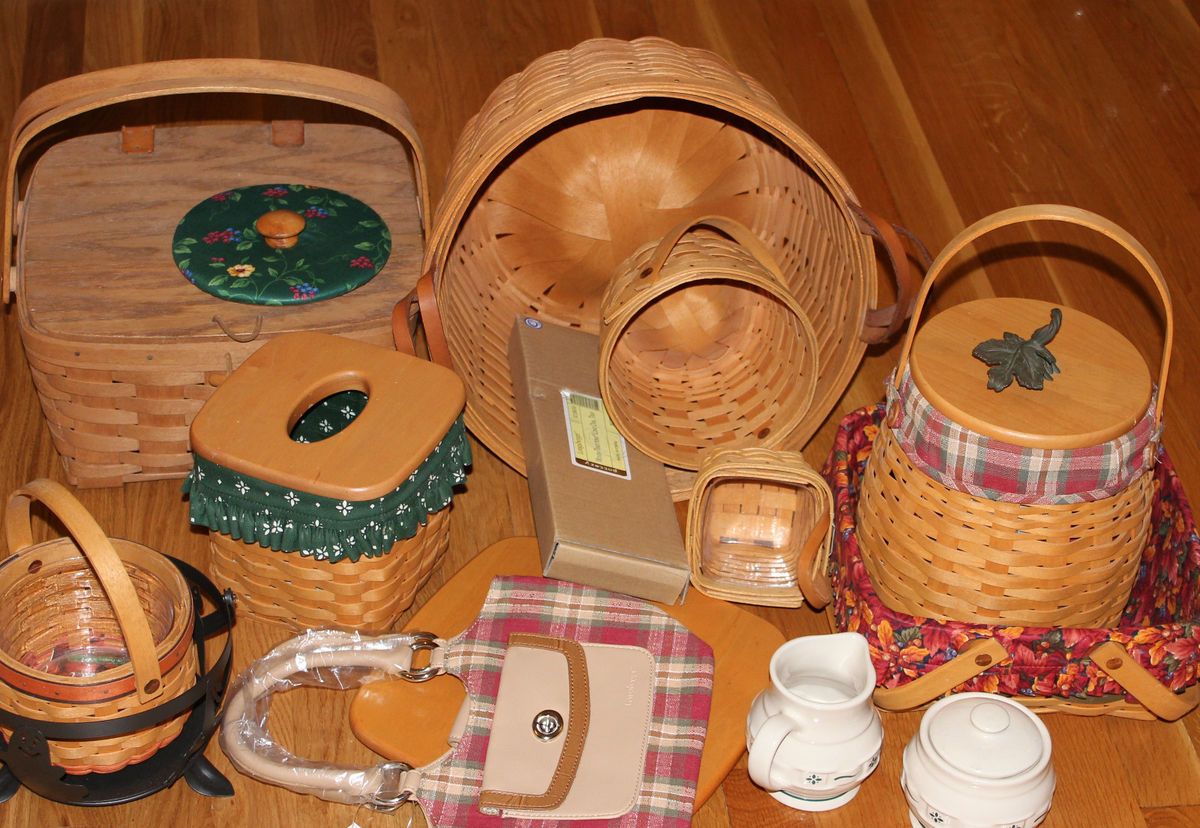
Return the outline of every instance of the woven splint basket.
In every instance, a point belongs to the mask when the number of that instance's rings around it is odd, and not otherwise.
[[[5,301],[15,293],[19,330],[53,441],[72,484],[103,487],[135,480],[182,477],[191,469],[187,428],[215,384],[271,337],[287,331],[319,330],[382,345],[390,343],[390,306],[412,287],[424,247],[429,209],[421,147],[401,98],[374,80],[323,67],[258,60],[215,59],[152,63],[98,71],[52,83],[26,97],[14,116],[4,191],[7,205],[0,252]],[[321,302],[252,307],[216,298],[188,283],[173,255],[176,225],[198,203],[262,182],[292,182],[347,193],[371,206],[390,233],[391,252],[378,276],[351,293]],[[86,123],[75,116],[112,107],[101,118],[130,114],[118,104],[195,93],[243,93],[292,99],[285,106],[327,102],[349,109],[362,124],[283,121],[124,128],[120,131],[72,136],[35,157],[43,139]],[[189,265],[207,280],[225,264],[211,249],[211,236],[195,239]],[[311,299],[306,282],[294,291],[301,300]],[[226,231],[239,241],[249,224]],[[326,217],[313,207],[314,223]]]
[[[894,610],[945,620],[1056,626],[1112,626],[1120,616],[1136,578],[1148,536],[1155,484],[1152,468],[1160,432],[1173,329],[1170,297],[1161,272],[1147,251],[1125,231],[1100,216],[1072,207],[1036,205],[1006,210],[977,222],[954,238],[930,267],[889,393],[889,411],[864,476],[857,517],[863,556],[878,594]],[[1166,332],[1155,392],[1147,365],[1137,349],[1110,327],[1078,311],[1028,299],[985,299],[952,308],[918,325],[930,289],[958,252],[990,230],[1030,221],[1059,221],[1094,230],[1123,246],[1152,278],[1165,310]],[[1016,329],[1022,337],[1055,314],[1061,314],[1061,328],[1049,343],[1061,370],[1038,391],[1013,385],[999,393],[987,388],[988,368],[971,354],[977,340]],[[1017,334],[1003,333],[1007,342],[1019,341]]]
[[[878,591],[864,560],[858,499],[885,414],[883,405],[856,411],[842,421],[824,473],[834,492],[837,532],[831,567],[835,627],[866,636],[877,675],[876,705],[885,710],[913,710],[951,691],[1001,693],[1041,711],[1177,720],[1200,703],[1200,548],[1190,504],[1163,448],[1151,473],[1153,492],[1149,539],[1130,597],[1112,627],[1063,627],[944,621],[892,609]]]
[[[734,70],[714,54],[652,37],[628,42],[600,38],[539,58],[522,72],[503,81],[464,130],[451,163],[445,196],[439,205],[423,268],[433,274],[453,363],[468,385],[466,424],[491,449],[520,472],[524,463],[506,351],[513,320],[530,315],[597,333],[602,295],[621,262],[683,221],[716,213],[749,227],[780,265],[788,289],[813,326],[820,365],[807,415],[819,421],[841,395],[868,344],[899,330],[915,289],[899,239],[889,227],[875,229],[864,217],[847,182],[825,153],[787,117],[777,102],[756,81]],[[876,309],[876,274],[872,235],[878,231],[888,239],[888,251],[902,272],[899,305]]]
[[[645,453],[675,467],[695,470],[713,450],[805,442],[823,418],[811,416],[811,403],[818,376],[817,341],[808,317],[786,288],[783,277],[766,248],[745,226],[721,217],[704,217],[675,227],[661,241],[644,246],[620,267],[603,298],[599,369],[599,382],[606,410],[621,433]],[[705,228],[720,229],[729,239],[715,235]]]
[[[165,556],[132,541],[107,538],[83,506],[63,487],[49,480],[36,480],[13,493],[8,502],[5,527],[10,556],[0,564],[0,709],[29,719],[72,724],[108,721],[147,712],[192,688],[200,667],[193,639],[192,597],[181,574]],[[147,759],[179,734],[189,713],[185,712],[130,734],[82,741],[49,740],[50,761],[71,774],[108,773]],[[41,500],[63,523],[72,537],[32,544],[29,501]]]
[[[448,548],[452,488],[465,480],[470,451],[461,417],[463,386],[453,372],[407,355],[342,338],[313,333],[282,335],[256,352],[220,386],[193,422],[194,468],[186,484],[192,523],[210,529],[211,575],[220,588],[233,588],[245,613],[295,629],[328,627],[375,631],[388,630],[410,604]]]

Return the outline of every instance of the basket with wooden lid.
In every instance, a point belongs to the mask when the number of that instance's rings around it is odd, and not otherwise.
[[[107,537],[84,507],[61,485],[45,479],[33,481],[11,494],[4,519],[10,556],[0,563],[0,711],[38,722],[80,725],[103,722],[115,725],[104,738],[48,739],[49,761],[69,774],[111,773],[147,759],[179,735],[189,712],[149,719],[148,726],[126,733],[113,721],[151,712],[194,688],[200,668],[194,636],[193,597],[183,576],[166,556],[133,541]],[[39,500],[66,526],[70,536],[33,544],[30,520],[30,501]],[[4,739],[11,739],[14,731],[0,726]]]
[[[50,432],[71,483],[82,486],[118,485],[127,481],[185,476],[191,468],[187,427],[217,383],[267,340],[285,331],[318,330],[384,346],[390,343],[390,307],[415,281],[430,214],[421,147],[403,101],[387,86],[367,78],[318,66],[244,59],[210,59],[161,62],[107,69],[57,81],[30,94],[15,113],[5,183],[6,210],[0,254],[5,301],[15,294],[19,329]],[[148,100],[154,114],[169,105],[168,98],[199,93],[229,93],[205,99],[206,114],[216,113],[221,122],[145,125],[146,114],[121,104]],[[322,101],[347,123],[231,122],[262,100],[286,114]],[[45,137],[82,132],[95,120],[125,124],[120,130],[77,135],[51,144]]]
[[[191,522],[210,529],[211,573],[218,586],[234,589],[243,612],[296,629],[324,627],[378,631],[390,629],[448,549],[450,508],[454,486],[465,481],[471,453],[461,418],[464,391],[460,380],[450,370],[389,349],[318,333],[294,333],[275,338],[252,355],[212,394],[191,426],[195,466],[187,482]]]
[[[1012,208],[980,220],[954,238],[931,265],[888,392],[888,410],[866,469],[858,509],[858,536],[867,569],[880,598],[893,610],[935,619],[1064,627],[1112,626],[1126,605],[1146,543],[1154,494],[1152,469],[1158,446],[1173,330],[1171,300],[1160,269],[1142,245],[1113,222],[1081,209],[1056,204]],[[1075,309],[1024,298],[983,299],[957,305],[919,324],[930,291],[956,255],[975,240],[997,228],[1032,221],[1065,222],[1093,230],[1121,245],[1150,276],[1163,306],[1166,326],[1163,351],[1155,379],[1135,346],[1107,325]]]
[[[507,463],[523,472],[524,462],[506,350],[514,318],[531,315],[598,334],[603,293],[620,264],[646,244],[659,242],[676,225],[708,215],[722,215],[749,227],[779,265],[785,289],[810,321],[822,369],[805,383],[804,419],[820,422],[843,393],[869,342],[880,342],[901,328],[916,289],[900,239],[888,225],[867,219],[849,185],[826,153],[798,128],[762,86],[712,53],[654,38],[626,42],[599,38],[541,57],[500,84],[464,130],[453,157],[425,257],[424,270],[433,274],[453,362],[467,385],[466,422],[476,436]],[[874,236],[883,236],[899,282],[897,304],[878,308]],[[796,429],[793,449],[802,444],[806,429]]]

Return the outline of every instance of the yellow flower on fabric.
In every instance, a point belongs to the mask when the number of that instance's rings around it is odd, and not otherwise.
[[[243,278],[248,277],[254,273],[256,269],[253,265],[247,264],[238,264],[227,268],[228,274],[236,278]]]

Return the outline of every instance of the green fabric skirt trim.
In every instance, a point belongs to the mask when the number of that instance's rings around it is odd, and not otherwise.
[[[233,471],[195,454],[193,470],[185,481],[182,490],[189,495],[190,522],[245,542],[252,542],[279,552],[293,552],[334,563],[345,558],[356,562],[361,556],[378,557],[387,553],[396,542],[412,537],[427,521],[427,516],[450,505],[454,486],[465,482],[472,456],[461,416],[434,450],[403,484],[382,497],[365,501],[336,500],[294,490]]]

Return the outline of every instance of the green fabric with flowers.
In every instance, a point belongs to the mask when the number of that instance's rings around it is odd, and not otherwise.
[[[173,257],[182,275],[204,292],[230,301],[262,305],[286,305],[311,302],[339,296],[365,284],[382,269],[391,252],[391,236],[381,217],[365,203],[336,190],[297,184],[261,184],[219,192],[192,207],[178,224],[173,241]],[[305,218],[305,226],[293,248],[278,249],[268,246],[255,228],[255,221],[266,212],[282,209],[292,210]]]
[[[333,563],[343,559],[357,561],[361,556],[378,557],[388,553],[395,542],[412,537],[427,520],[427,516],[450,505],[454,486],[465,482],[471,455],[462,418],[458,418],[432,452],[402,484],[382,497],[361,501],[331,499],[296,490],[233,471],[195,453],[193,470],[182,486],[189,497],[190,522],[248,543],[256,543],[277,551],[297,553]],[[316,418],[306,425],[293,430],[293,438],[300,441],[308,427],[327,438],[345,426],[362,410],[351,405],[323,409],[320,404],[305,416]]]

